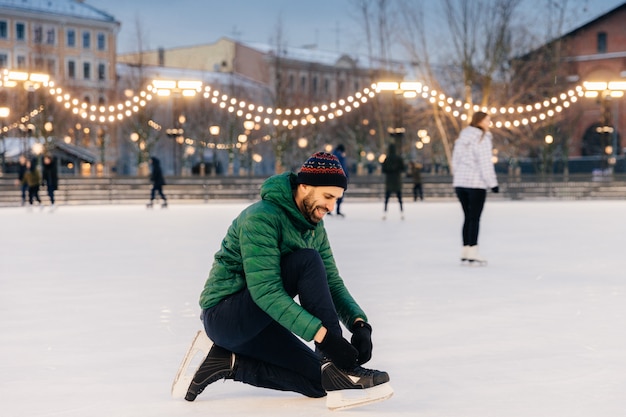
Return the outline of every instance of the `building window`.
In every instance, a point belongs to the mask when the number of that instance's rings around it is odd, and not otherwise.
[[[607,51],[607,33],[605,32],[599,32],[597,35],[597,52],[600,53],[606,53]]]
[[[83,32],[82,37],[82,45],[84,49],[88,49],[90,48],[91,40],[90,32]]]
[[[36,25],[34,28],[34,37],[33,42],[37,44],[41,44],[43,40],[43,29],[41,25]]]
[[[295,81],[294,79],[294,75],[292,74],[289,75],[288,84],[288,89],[293,90]]]
[[[67,36],[66,43],[68,47],[75,47],[76,45],[76,31],[73,29],[68,29],[67,32]]]
[[[46,69],[47,73],[54,76],[57,73],[56,68],[56,59],[50,58],[46,60]]]
[[[68,62],[68,78],[72,79],[76,79],[76,65],[75,61],[71,60],[69,61]]]
[[[25,41],[26,39],[26,27],[24,23],[16,23],[16,40],[21,41]]]
[[[92,79],[91,78],[91,68],[90,63],[86,62],[84,63],[83,64],[83,79],[88,80]]]
[[[325,78],[324,81],[324,85],[323,89],[325,94],[328,94],[330,89],[330,83],[329,79]]]
[[[34,69],[37,71],[44,71],[44,59],[41,57],[35,57],[34,60]]]
[[[53,28],[51,28],[47,30],[46,35],[46,43],[49,45],[54,45],[55,43],[55,29]]]
[[[8,28],[7,21],[0,21],[0,39],[7,39],[8,37]]]
[[[20,69],[25,69],[26,67],[26,57],[22,55],[18,55],[20,56],[17,56],[17,68]]]
[[[106,65],[102,63],[101,62],[98,66],[98,80],[102,81],[106,80]]]
[[[312,82],[312,88],[313,94],[317,94],[318,90],[318,81],[317,77],[313,77]]]
[[[106,37],[104,33],[98,33],[97,38],[97,46],[98,50],[102,51],[106,50]]]
[[[8,66],[8,55],[3,53],[0,53],[0,68],[7,68]]]
[[[306,88],[307,80],[305,76],[302,76],[301,79],[300,88],[301,86],[301,91],[306,91]]]

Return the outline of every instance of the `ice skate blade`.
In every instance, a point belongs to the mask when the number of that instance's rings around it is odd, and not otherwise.
[[[485,260],[473,260],[467,259],[463,261],[462,260],[462,265],[467,266],[474,267],[478,267],[487,266],[487,261]]]
[[[172,397],[176,399],[180,399],[184,398],[196,372],[206,357],[212,345],[212,343],[204,331],[199,330],[196,334],[186,354],[183,359],[173,382],[171,392]]]
[[[389,399],[393,394],[393,390],[389,382],[365,389],[349,389],[327,392],[326,404],[329,409],[334,411],[339,410],[343,410],[383,401]]]

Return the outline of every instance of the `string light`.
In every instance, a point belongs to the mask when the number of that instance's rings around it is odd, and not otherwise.
[[[240,117],[251,119],[268,126],[283,126],[291,129],[296,126],[326,122],[341,117],[364,104],[383,91],[401,92],[407,99],[420,97],[436,105],[444,112],[462,120],[467,120],[466,111],[483,111],[490,114],[497,119],[506,117],[508,120],[496,120],[495,127],[506,127],[533,124],[555,116],[567,109],[581,97],[585,95],[585,89],[581,86],[531,104],[505,107],[482,107],[448,97],[443,93],[419,82],[380,82],[333,102],[320,104],[311,107],[283,108],[266,107],[232,97],[208,85],[204,86],[198,81],[179,81],[155,80],[143,90],[121,103],[107,106],[90,106],[74,98],[52,82],[47,83],[49,94],[67,110],[85,119],[102,123],[112,123],[131,117],[147,105],[155,96],[170,96],[177,84],[186,97],[202,92],[200,96],[221,108]],[[316,118],[306,118],[311,114],[317,114]],[[405,92],[416,93],[406,95]]]

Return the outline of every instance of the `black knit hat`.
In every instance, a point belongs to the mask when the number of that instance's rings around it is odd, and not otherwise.
[[[298,183],[315,186],[336,186],[347,190],[347,178],[343,169],[337,157],[329,153],[323,152],[317,152],[310,157],[302,166],[298,175]]]

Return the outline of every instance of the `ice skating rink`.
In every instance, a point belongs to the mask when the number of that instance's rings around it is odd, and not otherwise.
[[[487,201],[480,236],[481,253],[490,261],[487,267],[463,267],[459,262],[462,213],[457,202],[405,202],[405,220],[400,220],[396,201],[390,200],[388,220],[382,221],[382,202],[355,202],[347,197],[343,206],[346,218],[327,217],[325,221],[340,271],[352,293],[368,314],[373,327],[374,357],[368,366],[388,371],[396,394],[389,401],[342,412],[348,415],[450,417],[562,417],[621,416],[626,415],[626,233],[626,201]],[[60,417],[313,416],[330,415],[323,399],[308,399],[292,393],[270,391],[230,381],[214,383],[192,403],[169,398],[170,384],[192,337],[200,325],[197,299],[223,234],[244,203],[214,203],[203,205],[172,205],[167,209],[146,210],[143,206],[61,206],[55,211],[0,208],[2,235],[0,242],[0,415],[10,417]]]

